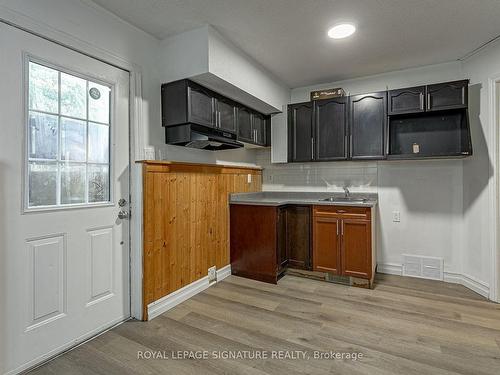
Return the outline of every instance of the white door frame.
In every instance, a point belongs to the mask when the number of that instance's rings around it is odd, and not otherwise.
[[[490,182],[489,195],[490,200],[493,204],[493,208],[490,219],[492,223],[491,238],[491,263],[490,292],[489,299],[496,302],[500,302],[500,250],[498,240],[500,237],[500,207],[499,203],[500,191],[500,180],[498,174],[500,163],[499,141],[500,133],[499,127],[500,121],[500,74],[490,77],[489,84],[490,115],[491,123],[490,138],[492,143],[491,156],[493,161],[492,166],[492,173],[493,177]]]
[[[129,157],[130,167],[130,178],[129,182],[130,196],[130,208],[134,214],[141,211],[135,209],[142,199],[139,195],[136,187],[137,175],[137,170],[134,166],[135,160],[143,159],[145,129],[143,120],[142,105],[143,101],[142,94],[142,67],[122,57],[84,41],[70,34],[60,31],[49,25],[38,21],[19,12],[0,4],[0,22],[7,24],[95,59],[129,72],[129,85],[130,89],[129,96],[129,131],[130,153]],[[129,296],[131,317],[141,319],[142,313],[142,247],[140,241],[142,231],[140,218],[133,214],[130,218],[129,232],[130,239],[129,243],[130,267],[130,289]]]

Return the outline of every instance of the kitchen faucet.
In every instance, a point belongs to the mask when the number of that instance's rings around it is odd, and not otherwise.
[[[349,198],[350,196],[350,192],[347,186],[344,186],[343,189],[345,193],[345,198]]]

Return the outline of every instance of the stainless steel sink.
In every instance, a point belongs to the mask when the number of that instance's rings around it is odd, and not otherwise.
[[[337,202],[344,202],[361,203],[365,203],[369,200],[367,198],[349,197],[335,197],[331,196],[333,197],[324,198],[319,200],[319,201],[330,202],[334,203]]]

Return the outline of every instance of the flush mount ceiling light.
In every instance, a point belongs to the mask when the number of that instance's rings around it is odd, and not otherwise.
[[[350,36],[356,31],[356,27],[352,24],[346,23],[336,25],[328,30],[328,36],[331,38],[336,39],[340,39],[345,38]]]

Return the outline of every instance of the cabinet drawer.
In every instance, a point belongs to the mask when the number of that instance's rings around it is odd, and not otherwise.
[[[357,218],[370,219],[370,207],[338,206],[322,205],[324,206],[314,206],[313,212],[314,216],[340,217]]]

